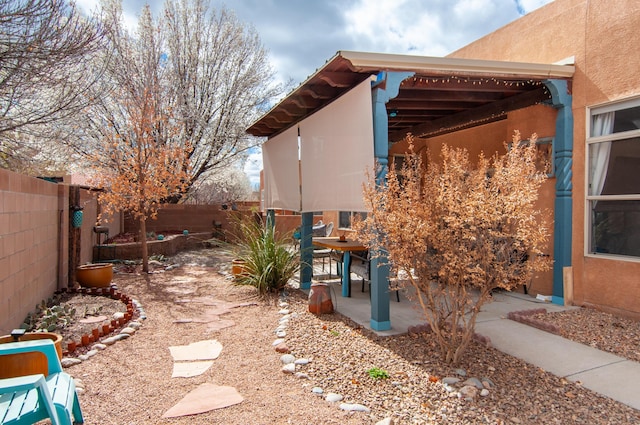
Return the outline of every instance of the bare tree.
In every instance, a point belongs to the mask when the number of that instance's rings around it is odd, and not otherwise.
[[[109,39],[114,55],[101,86],[95,89],[108,95],[87,111],[79,147],[87,151],[100,149],[94,142],[104,137],[105,123],[113,126],[125,121],[122,116],[120,100],[141,90],[140,76],[150,69],[155,69],[154,95],[158,104],[174,118],[179,128],[176,142],[193,147],[189,157],[190,165],[188,188],[201,178],[208,178],[217,171],[235,165],[258,140],[246,135],[245,130],[270,100],[282,92],[281,88],[272,85],[273,75],[266,53],[254,30],[239,22],[232,13],[224,9],[218,11],[209,8],[204,0],[167,0],[162,16],[154,22],[147,8],[141,15],[137,34],[131,35],[123,28],[120,0],[106,0],[102,6],[110,30]],[[155,40],[152,45],[148,42],[152,36]],[[142,32],[142,26],[149,26]]]
[[[87,58],[103,48],[103,32],[96,18],[88,19],[80,15],[73,4],[68,4],[63,0],[0,0],[0,82],[0,167],[18,166],[22,159],[31,159],[32,150],[21,150],[21,139],[39,137],[50,132],[48,127],[59,120],[73,116],[87,105],[88,98],[83,95],[101,74],[96,68],[97,63]]]
[[[208,177],[199,179],[193,186],[189,194],[187,202],[199,204],[233,204],[234,202],[251,200],[253,196],[253,191],[248,177],[241,169],[236,166],[231,166],[211,173]]]

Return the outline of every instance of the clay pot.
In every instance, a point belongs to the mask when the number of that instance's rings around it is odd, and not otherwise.
[[[77,346],[76,347],[76,342],[72,341],[69,341],[67,345],[67,349],[68,353],[72,353],[76,350]]]
[[[50,332],[28,332],[19,338],[19,341],[23,341],[45,339],[49,339],[53,340],[59,358],[62,359],[62,335]],[[13,336],[9,335],[4,336],[0,337],[0,343],[14,342]]]
[[[89,288],[104,288],[109,286],[113,277],[113,265],[110,263],[97,263],[93,264],[89,264],[78,266],[76,269],[76,279],[81,286]]]
[[[246,263],[244,260],[238,259],[233,259],[232,262],[231,272],[233,276],[237,279],[239,278],[247,275],[246,267]]]
[[[95,341],[97,341],[99,339],[100,335],[100,330],[97,328],[96,328],[92,330],[92,335]]]
[[[311,313],[316,314],[326,314],[333,313],[334,309],[331,297],[330,289],[328,285],[323,283],[315,283],[311,285],[308,302],[309,302],[308,308]]]
[[[103,325],[102,327],[102,331],[103,335],[107,335],[111,332],[111,328],[110,325]]]
[[[82,346],[88,346],[89,344],[89,335],[85,334],[81,336],[81,342]]]

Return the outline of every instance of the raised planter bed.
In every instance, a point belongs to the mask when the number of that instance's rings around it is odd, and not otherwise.
[[[203,246],[204,242],[212,237],[212,232],[204,232],[202,233],[190,233],[187,235],[180,234],[176,235],[168,235],[162,240],[157,240],[147,241],[148,255],[158,255],[171,256],[183,250],[198,248]],[[93,261],[96,262],[114,260],[129,260],[140,259],[142,256],[141,246],[140,242],[130,242],[128,243],[122,243],[102,245],[97,245],[93,247]]]

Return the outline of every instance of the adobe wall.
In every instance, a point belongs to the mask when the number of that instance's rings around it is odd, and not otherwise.
[[[59,259],[58,253],[66,244],[61,235],[65,235],[62,216],[66,211],[64,187],[57,184],[0,169],[0,334],[8,334],[13,328],[18,327],[26,316],[38,302],[51,296],[55,290],[66,282],[67,275],[65,258]]]
[[[640,290],[640,262],[588,257],[585,250],[585,168],[586,108],[599,105],[605,102],[640,95],[637,72],[640,67],[640,43],[636,43],[640,19],[640,3],[636,0],[556,0],[543,7],[451,54],[450,57],[520,61],[525,62],[552,63],[574,55],[576,70],[572,85],[572,107],[574,120],[573,183],[572,259],[574,288],[574,302],[578,305],[591,305],[626,315],[640,317],[640,305],[637,301]]]
[[[520,131],[522,139],[528,139],[535,132],[539,138],[551,137],[555,136],[555,123],[557,111],[551,107],[543,105],[536,105],[507,113],[507,119],[427,139],[414,140],[415,150],[421,153],[425,161],[427,149],[433,160],[439,161],[442,145],[446,144],[451,148],[466,148],[472,161],[482,152],[487,158],[496,153],[505,154],[505,143],[510,143],[515,130]],[[536,208],[543,212],[542,216],[548,227],[550,236],[548,242],[542,250],[553,259],[553,216],[555,196],[555,177],[550,177],[541,187]],[[553,286],[553,273],[552,269],[546,272],[538,273],[533,279],[530,286],[530,294],[535,295],[539,294],[551,295]],[[393,145],[390,154],[403,154],[408,150],[407,142],[400,142]]]
[[[223,209],[222,205],[165,204],[160,207],[156,219],[148,219],[146,223],[147,232],[158,232],[172,230],[187,230],[191,233],[212,232],[216,229],[216,223],[222,226],[223,231],[230,230],[230,213],[235,212],[229,208]],[[137,234],[139,231],[139,222],[126,213],[124,217],[123,231]],[[238,211],[250,212],[252,208],[257,210],[259,206],[259,202],[246,202],[237,204]],[[118,233],[113,233],[112,236]]]

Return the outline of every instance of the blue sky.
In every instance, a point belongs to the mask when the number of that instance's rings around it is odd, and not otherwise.
[[[548,0],[269,0],[210,0],[211,6],[217,8],[224,6],[234,11],[239,20],[255,28],[270,56],[270,60],[280,81],[293,80],[296,87],[319,68],[338,51],[343,50],[435,56],[444,56],[473,41],[552,1]],[[134,28],[144,0],[123,0],[123,8],[128,26]],[[253,183],[259,180],[259,172],[263,165],[260,152],[254,152],[245,166],[245,170]],[[75,0],[79,7],[86,11],[96,9],[99,0]],[[149,0],[155,14],[160,11],[163,1]]]

